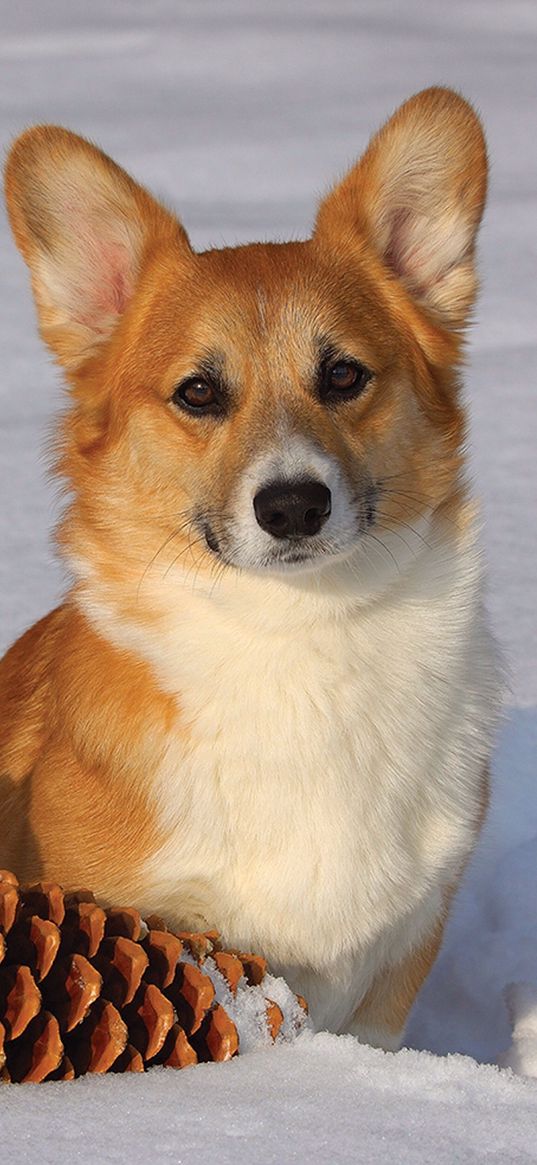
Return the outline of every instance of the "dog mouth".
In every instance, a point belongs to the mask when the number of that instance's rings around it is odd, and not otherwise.
[[[313,560],[319,558],[319,548],[312,553],[297,545],[293,545],[290,539],[291,545],[278,547],[262,556],[260,560],[251,564],[252,569],[284,568],[288,566],[297,566]],[[211,554],[217,557],[228,566],[239,565],[233,561],[233,556],[226,552],[222,546],[213,528],[207,520],[203,524],[203,532],[206,545]]]
[[[314,551],[312,547],[309,551],[292,547],[287,549],[265,554],[253,569],[264,571],[283,572],[290,570],[299,570],[308,566],[315,567],[331,553],[325,546]]]
[[[352,551],[356,542],[346,546],[336,545],[324,538],[289,538],[284,541],[280,540],[274,547],[270,547],[262,553],[254,556],[248,561],[241,561],[232,547],[226,546],[225,536],[217,535],[212,525],[206,519],[203,523],[203,534],[206,546],[212,557],[227,567],[259,573],[281,573],[319,568],[323,563],[347,557]]]

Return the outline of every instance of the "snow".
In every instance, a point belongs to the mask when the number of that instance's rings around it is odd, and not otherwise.
[[[217,1160],[223,1163],[305,1161],[535,1161],[537,1098],[536,1082],[486,1065],[497,1060],[520,1073],[537,1076],[537,619],[537,538],[535,277],[537,204],[535,136],[537,9],[533,0],[406,0],[191,0],[49,1],[3,5],[0,50],[0,134],[4,147],[21,128],[36,121],[58,121],[94,139],[179,211],[196,246],[306,234],[318,196],[361,150],[370,132],[409,94],[431,83],[452,84],[475,102],[486,123],[492,164],[491,196],[480,249],[483,292],[470,342],[467,392],[471,413],[471,462],[484,505],[486,549],[490,565],[489,609],[508,664],[511,688],[494,763],[492,810],[454,908],[442,953],[417,1003],[408,1032],[409,1049],[394,1056],[358,1046],[349,1038],[305,1033],[294,1044],[256,1050],[229,1064],[52,1085],[15,1087],[0,1090],[0,1131],[3,1156],[11,1162],[80,1162]],[[44,438],[62,399],[57,377],[37,338],[27,275],[1,220],[0,343],[3,359],[0,465],[1,513],[0,644],[2,648],[57,601],[64,582],[48,541],[57,506],[55,487],[44,477]]]
[[[258,1050],[273,1044],[267,1021],[267,1003],[274,1003],[280,1008],[283,1019],[277,1038],[278,1046],[283,1043],[290,1043],[300,1037],[304,1030],[313,1030],[312,1022],[283,978],[266,973],[258,986],[247,982],[243,975],[233,992],[224,976],[218,969],[213,958],[207,957],[203,963],[203,972],[211,979],[215,992],[215,1001],[223,1006],[237,1029],[241,1054]],[[183,961],[195,964],[196,960],[183,950],[182,957]]]
[[[205,1162],[233,1165],[255,1161],[257,1165],[287,1165],[292,1162],[365,1162],[393,1161],[398,1165],[449,1165],[487,1161],[505,1164],[534,1161],[537,1118],[534,1083],[460,1057],[441,1059],[407,1050],[395,1055],[360,1046],[352,1037],[337,1037],[322,1033],[302,1037],[296,1045],[252,1054],[223,1065],[202,1065],[179,1072],[158,1068],[146,1076],[88,1077],[63,1085],[13,1086],[2,1107],[1,1126],[4,1157],[15,1165],[39,1161],[39,1165],[56,1165],[75,1161],[110,1165],[128,1160],[129,1165],[145,1165],[152,1160],[174,1163]]]

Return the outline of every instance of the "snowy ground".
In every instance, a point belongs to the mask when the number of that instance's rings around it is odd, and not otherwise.
[[[417,1004],[408,1033],[413,1048],[462,1053],[484,1062],[494,1062],[512,1041],[503,990],[511,982],[537,985],[537,536],[535,275],[537,246],[536,100],[537,94],[537,4],[528,0],[276,0],[102,0],[30,0],[0,6],[0,135],[3,142],[36,120],[61,122],[93,138],[180,211],[196,246],[306,233],[318,195],[361,149],[370,131],[407,95],[430,83],[451,83],[476,103],[488,127],[493,187],[480,250],[484,289],[470,350],[468,393],[472,415],[471,458],[485,510],[491,614],[510,666],[511,692],[495,759],[493,807],[482,840],[457,901],[441,957]],[[458,1057],[438,1059],[413,1050],[389,1057],[339,1037],[320,1035],[292,1046],[189,1072],[4,1090],[0,1094],[0,1145],[9,1162],[161,1161],[277,1162],[298,1161],[534,1161],[537,1156],[537,1084]],[[2,548],[0,602],[0,647],[4,646],[57,600],[63,580],[47,540],[55,509],[54,490],[43,478],[43,438],[60,398],[55,374],[38,342],[25,271],[1,221],[0,344],[3,365],[0,458]],[[537,988],[510,993],[518,1020],[517,1045],[508,1058],[516,1068],[537,1070]]]

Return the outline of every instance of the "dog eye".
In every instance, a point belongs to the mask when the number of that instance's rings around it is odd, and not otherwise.
[[[218,414],[223,412],[222,402],[216,389],[209,381],[199,377],[191,377],[177,386],[172,397],[173,403],[192,413],[208,414]]]
[[[371,379],[373,375],[365,366],[356,361],[341,360],[325,368],[322,380],[321,393],[323,400],[329,403],[335,403],[339,400],[350,399],[359,396]]]

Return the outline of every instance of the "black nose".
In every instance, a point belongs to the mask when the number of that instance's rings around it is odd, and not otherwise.
[[[275,482],[261,489],[254,498],[253,503],[257,521],[263,530],[278,538],[294,536],[308,536],[317,534],[331,513],[331,494],[329,489],[320,482],[312,480],[295,482]]]

